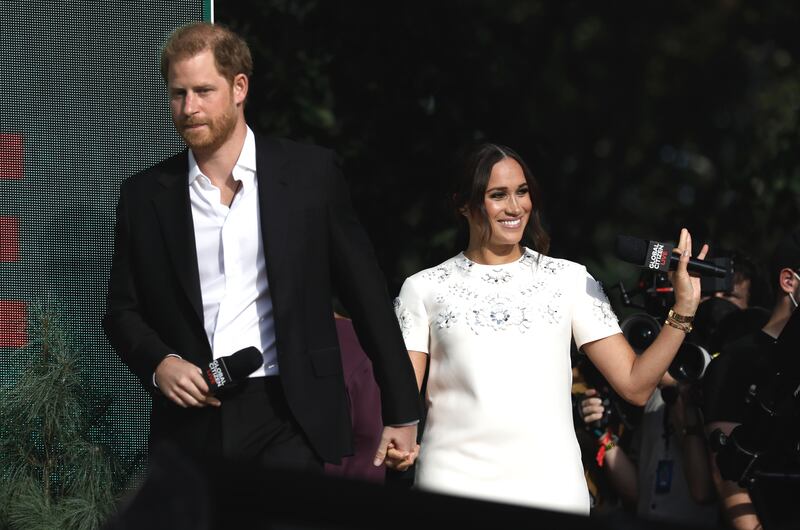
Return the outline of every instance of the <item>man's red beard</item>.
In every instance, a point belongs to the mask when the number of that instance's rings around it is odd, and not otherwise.
[[[193,119],[186,119],[182,121],[178,127],[179,133],[190,148],[194,151],[207,152],[214,151],[222,145],[231,137],[236,126],[237,118],[234,110],[229,113],[222,114],[216,119],[212,119],[206,118],[205,120]],[[196,129],[189,129],[187,128],[196,125],[204,125]]]

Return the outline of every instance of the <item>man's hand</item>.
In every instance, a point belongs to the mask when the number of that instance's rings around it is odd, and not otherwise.
[[[221,402],[209,393],[209,388],[202,376],[201,369],[193,364],[178,357],[167,356],[160,362],[155,371],[155,377],[158,388],[165,396],[176,404],[184,408],[191,407],[220,406]]]
[[[416,444],[417,428],[416,424],[412,425],[399,427],[384,426],[382,437],[373,462],[375,466],[379,466],[384,463],[387,467],[401,471],[408,469],[415,462],[420,446]]]

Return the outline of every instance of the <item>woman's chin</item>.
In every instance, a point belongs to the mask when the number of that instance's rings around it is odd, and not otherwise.
[[[495,253],[500,254],[506,254],[514,252],[519,249],[521,238],[505,238],[502,240],[494,241],[490,242],[490,246],[494,249]]]

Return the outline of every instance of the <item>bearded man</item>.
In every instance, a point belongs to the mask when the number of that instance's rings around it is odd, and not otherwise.
[[[150,450],[165,440],[194,456],[319,471],[324,462],[336,463],[351,451],[350,424],[331,300],[333,286],[349,311],[361,342],[370,356],[382,395],[383,434],[374,465],[398,465],[415,459],[416,426],[420,411],[415,379],[381,273],[364,230],[357,221],[334,154],[326,149],[258,135],[249,128],[243,114],[253,62],[247,44],[229,29],[206,23],[195,23],[175,30],[166,43],[161,55],[161,72],[167,87],[173,123],[189,149],[127,179],[121,186],[104,330],[121,358],[153,394],[150,429]],[[251,345],[262,353],[263,365],[232,390],[212,393],[199,368]]]

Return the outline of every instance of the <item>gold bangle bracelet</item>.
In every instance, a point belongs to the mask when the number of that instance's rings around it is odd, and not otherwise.
[[[671,318],[667,318],[665,321],[665,325],[668,325],[682,331],[687,334],[691,332],[693,328],[691,323],[684,323],[678,322]]]
[[[685,324],[691,323],[694,319],[694,315],[688,316],[677,313],[672,309],[670,309],[667,318],[673,320],[678,323]]]

